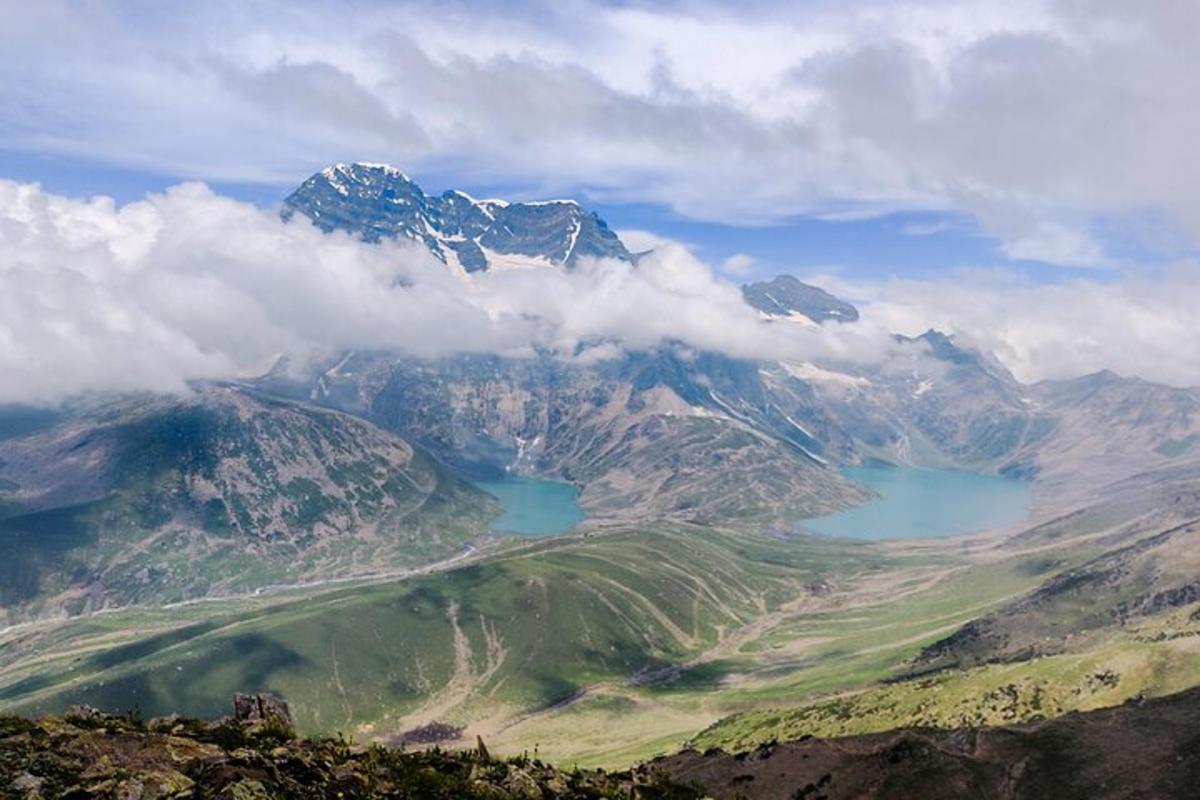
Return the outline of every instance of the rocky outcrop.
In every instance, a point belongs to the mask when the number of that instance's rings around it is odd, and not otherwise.
[[[245,694],[237,693],[234,699],[234,717],[237,721],[262,728],[272,728],[294,737],[296,728],[294,719],[287,702],[275,695],[263,693],[257,694]]]
[[[458,800],[617,800],[688,800],[701,797],[700,791],[673,784],[653,769],[612,775],[601,771],[564,771],[530,758],[502,761],[491,758],[484,748],[455,753],[436,750],[411,752],[376,746],[359,746],[342,739],[296,739],[278,724],[290,718],[286,703],[269,695],[238,695],[234,717],[208,722],[168,717],[144,722],[132,716],[114,717],[91,709],[36,722],[14,717],[0,718],[0,797],[24,800],[157,800],[165,798],[248,800],[335,798],[454,798]]]
[[[115,717],[92,709],[76,708],[63,717],[31,721],[14,717],[0,718],[0,796],[25,800],[126,798],[448,798],[506,800],[697,800],[703,796],[724,800],[839,800],[846,798],[950,800],[969,796],[1013,800],[1040,798],[1103,800],[1110,798],[1193,798],[1200,774],[1193,747],[1200,738],[1200,688],[1176,695],[1021,725],[950,730],[914,729],[842,738],[770,743],[745,753],[687,751],[621,772],[562,770],[529,757],[497,761],[480,741],[473,750],[405,752],[401,749],[356,745],[343,739],[297,739],[277,725],[263,724],[288,718],[286,703],[268,695],[238,695],[235,716],[209,722],[169,717],[144,722],[133,716]]]

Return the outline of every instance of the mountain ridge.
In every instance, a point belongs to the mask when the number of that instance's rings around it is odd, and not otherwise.
[[[439,196],[427,195],[409,176],[390,165],[357,162],[333,165],[314,174],[285,199],[282,214],[285,221],[300,213],[326,232],[343,229],[371,243],[386,238],[406,238],[422,242],[441,262],[465,273],[504,268],[548,266],[573,267],[581,257],[612,258],[633,262],[633,256],[599,216],[586,210],[574,199],[520,203],[494,199],[479,200],[459,190],[447,190]]]

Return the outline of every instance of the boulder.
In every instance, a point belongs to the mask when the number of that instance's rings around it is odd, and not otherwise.
[[[236,720],[248,723],[269,725],[294,734],[295,722],[287,702],[281,698],[269,693],[247,694],[237,693],[234,699],[234,716]]]

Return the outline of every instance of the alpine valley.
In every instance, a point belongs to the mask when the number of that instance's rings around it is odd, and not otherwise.
[[[1019,726],[1200,686],[1200,393],[1103,372],[1069,380],[1022,384],[993,356],[936,330],[896,340],[886,364],[739,359],[674,343],[583,360],[544,350],[510,357],[480,352],[428,360],[386,350],[334,352],[303,366],[285,356],[261,377],[197,384],[188,395],[87,395],[51,410],[11,406],[0,413],[0,707],[13,714],[42,716],[84,703],[112,712],[217,716],[235,692],[271,692],[288,700],[302,734],[345,734],[361,741],[477,744],[505,756],[533,749],[556,765],[623,767],[689,746],[755,753],[774,740],[851,736],[869,750],[891,729]],[[396,238],[424,247],[466,288],[484,272],[569,270],[640,263],[605,221],[572,200],[526,203],[476,199],[458,190],[432,196],[390,165],[336,164],[308,178],[282,205],[286,221],[373,243]],[[848,539],[813,534],[804,521],[876,502],[876,490],[853,479],[854,467],[965,473],[1020,485],[1030,498],[1013,519],[946,538],[892,538],[886,528]],[[569,484],[585,520],[559,536],[504,536],[494,528],[503,508],[486,484],[521,478]],[[741,287],[766,329],[860,325],[854,305],[787,275]],[[723,781],[712,793],[732,797],[721,757],[690,754],[661,761],[677,774]],[[1068,718],[1047,731],[1074,730],[1082,719],[1141,719],[1115,711]]]

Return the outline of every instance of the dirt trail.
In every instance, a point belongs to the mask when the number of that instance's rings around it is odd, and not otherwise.
[[[443,720],[456,709],[464,704],[493,678],[504,664],[508,654],[502,638],[491,623],[481,618],[480,622],[484,646],[482,669],[476,670],[476,661],[469,637],[463,630],[460,619],[461,607],[457,601],[452,601],[447,610],[447,618],[451,625],[453,634],[454,668],[450,680],[419,709],[398,721],[402,727],[414,727]]]

